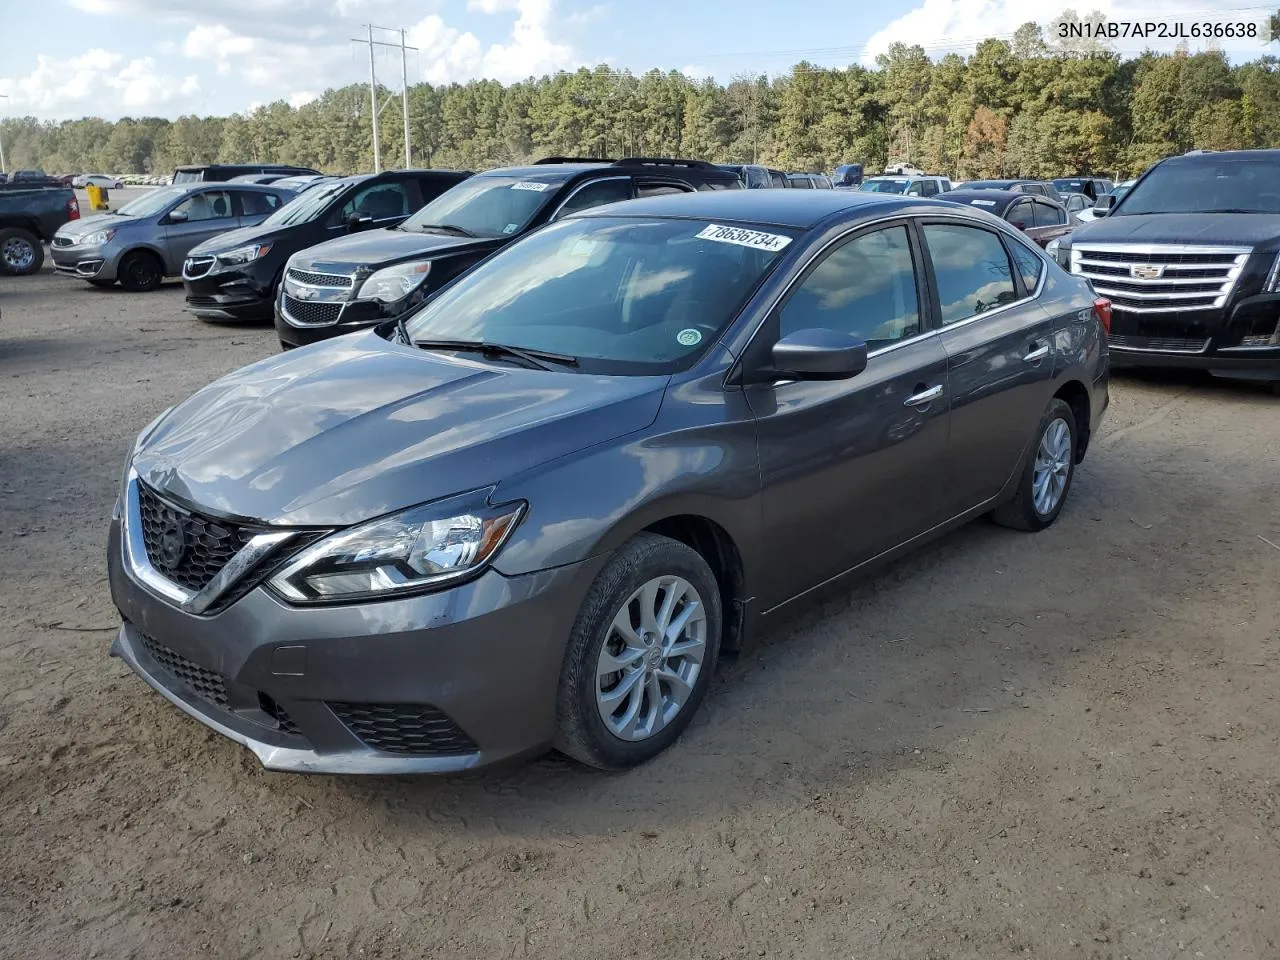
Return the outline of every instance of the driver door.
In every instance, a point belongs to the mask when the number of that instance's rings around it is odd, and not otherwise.
[[[761,469],[763,541],[773,546],[766,554],[764,609],[780,604],[912,538],[947,518],[950,504],[943,496],[950,424],[946,353],[936,337],[928,335],[929,313],[919,245],[905,220],[893,225],[864,230],[840,241],[808,268],[758,334],[772,342],[800,329],[827,328],[855,335],[869,344],[868,368],[850,379],[834,381],[785,381],[747,386],[744,392],[755,416]]]
[[[164,218],[166,245],[169,261],[167,268],[168,274],[176,274],[192,248],[207,239],[237,226],[238,222],[230,190],[212,189],[192,194],[171,210]]]

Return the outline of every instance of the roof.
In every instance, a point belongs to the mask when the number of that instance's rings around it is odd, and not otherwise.
[[[1255,149],[1253,150],[1214,151],[1187,154],[1166,158],[1161,164],[1194,164],[1199,162],[1257,160],[1267,160],[1280,163],[1280,149]]]
[[[579,163],[578,162],[504,167],[495,168],[478,173],[476,177],[512,177],[534,179],[546,182],[561,182],[585,172],[611,167],[613,165],[605,162],[591,163]]]
[[[986,184],[995,185],[999,184],[1008,185],[1015,185],[1039,182],[1034,180],[1024,179],[974,179],[966,182],[966,186],[971,186],[974,184]]]
[[[852,191],[767,189],[753,190],[700,191],[694,193],[670,194],[611,204],[583,211],[576,216],[643,216],[742,221],[805,229],[812,227],[831,215],[860,208],[888,210],[921,204],[920,198]]]
[[[1034,195],[1012,191],[995,189],[970,189],[962,188],[938,195],[938,198],[949,202],[966,205],[972,205],[974,201],[982,201],[978,206],[985,207],[989,210],[1003,210],[1014,201],[1034,198]],[[995,206],[988,207],[987,202],[993,202]]]

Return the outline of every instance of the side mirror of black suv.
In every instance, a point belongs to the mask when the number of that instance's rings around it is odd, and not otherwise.
[[[1112,194],[1105,194],[1097,199],[1093,208],[1096,217],[1103,217],[1108,215],[1116,202],[1116,197]]]

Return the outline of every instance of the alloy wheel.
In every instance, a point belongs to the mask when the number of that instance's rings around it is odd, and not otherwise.
[[[649,580],[636,590],[614,616],[598,659],[596,674],[596,695],[598,711],[608,730],[622,740],[637,741],[648,739],[671,723],[687,703],[701,671],[707,648],[707,615],[702,599],[692,584],[677,576],[662,576]]]
[[[0,250],[0,259],[8,269],[17,272],[25,271],[30,269],[35,259],[35,252],[30,242],[19,237],[11,237],[5,241]]]
[[[1032,479],[1033,503],[1036,511],[1042,517],[1050,515],[1060,503],[1068,482],[1072,460],[1071,430],[1065,419],[1057,418],[1049,423],[1041,437],[1034,463]]]

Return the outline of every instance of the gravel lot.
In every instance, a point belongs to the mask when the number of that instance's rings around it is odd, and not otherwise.
[[[106,589],[103,555],[106,526],[127,444],[155,413],[218,375],[276,350],[271,328],[203,325],[182,315],[180,284],[144,296],[93,288],[46,274],[0,281],[0,957],[542,957],[1143,958],[1270,958],[1280,957],[1280,760],[1280,401],[1260,391],[1188,378],[1118,379],[1111,411],[1058,525],[1034,537],[975,523],[848,594],[797,616],[722,670],[701,716],[673,751],[626,775],[600,775],[554,757],[495,773],[445,779],[331,779],[264,773],[248,753],[183,716],[106,654],[117,619]]]

